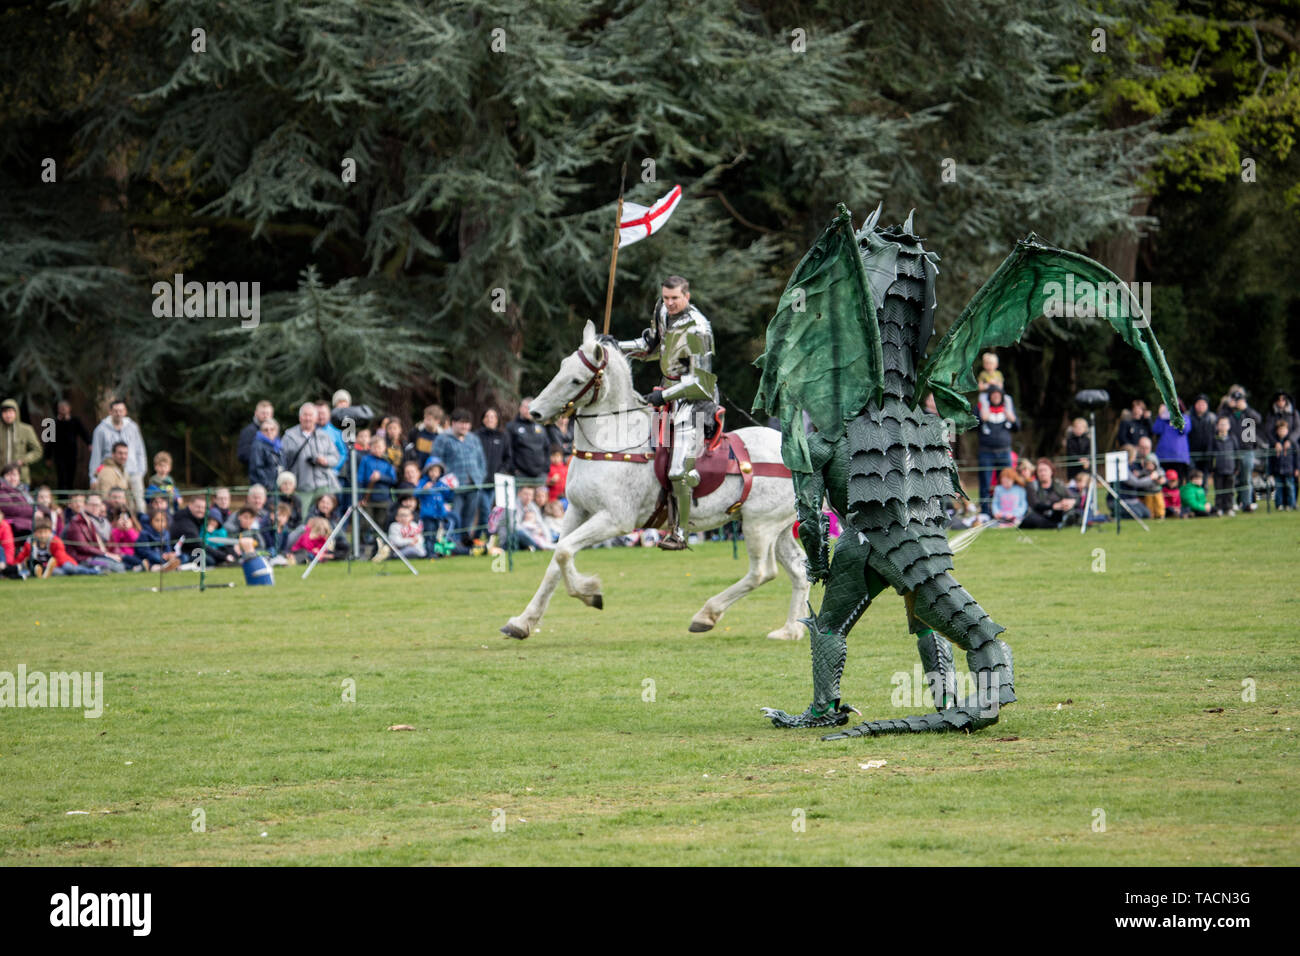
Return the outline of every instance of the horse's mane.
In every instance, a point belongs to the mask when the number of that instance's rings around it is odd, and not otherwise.
[[[627,376],[630,390],[638,399],[643,398],[636,389],[634,384],[631,363],[619,346],[619,341],[615,336],[607,334],[597,334],[596,339],[606,350],[611,362],[616,358],[621,364]]]

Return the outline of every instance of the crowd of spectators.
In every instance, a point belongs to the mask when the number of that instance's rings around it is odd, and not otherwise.
[[[1074,418],[1063,437],[1063,477],[1058,475],[1058,464],[1045,457],[1032,463],[1014,453],[1012,434],[1021,427],[994,353],[985,353],[978,379],[978,506],[971,515],[954,506],[953,520],[963,526],[992,522],[1008,527],[1057,528],[1082,523],[1086,506],[1089,523],[1110,520],[1117,509],[1141,519],[1189,518],[1257,511],[1259,495],[1271,495],[1273,506],[1282,511],[1295,510],[1300,464],[1296,435],[1300,420],[1290,393],[1275,391],[1264,415],[1250,405],[1244,387],[1232,385],[1213,411],[1208,394],[1199,394],[1190,408],[1183,407],[1184,427],[1174,428],[1168,408],[1161,403],[1153,416],[1143,399],[1133,399],[1119,421],[1112,450],[1126,452],[1127,476],[1110,483],[1115,493],[1098,489],[1089,503],[1092,438],[1087,420]],[[1099,439],[1098,459],[1108,450]]]
[[[361,419],[346,390],[297,407],[295,425],[282,430],[271,401],[260,401],[238,437],[237,456],[248,477],[239,505],[228,487],[181,493],[167,450],[148,456],[141,430],[120,398],[111,402],[108,415],[91,431],[60,401],[45,444],[11,398],[0,405],[0,572],[8,576],[104,573],[234,565],[257,551],[279,564],[344,557],[426,559],[489,553],[505,547],[548,551],[559,537],[566,508],[566,478],[573,451],[572,425],[564,417],[547,426],[532,421],[527,397],[508,423],[491,407],[474,420],[470,411],[430,405],[411,428],[398,416]],[[1015,452],[1013,436],[1022,426],[993,353],[987,353],[978,378],[978,503],[950,503],[954,526],[988,523],[1019,528],[1057,528],[1111,520],[1118,509],[1141,518],[1202,517],[1256,511],[1258,494],[1270,494],[1278,510],[1295,510],[1300,472],[1300,418],[1289,392],[1277,391],[1263,415],[1249,404],[1245,390],[1233,384],[1212,412],[1208,394],[1198,394],[1179,429],[1163,404],[1152,414],[1139,398],[1121,415],[1113,446],[1127,454],[1127,474],[1089,498],[1092,471],[1090,425],[1077,417],[1063,435],[1063,457],[1031,460]],[[388,539],[364,531],[356,542],[339,519],[352,503],[351,466],[355,452],[357,507],[365,510]],[[493,475],[515,475],[518,497],[506,507],[496,507]],[[48,457],[61,487],[31,486],[31,467]],[[91,449],[86,489],[75,486],[79,443]],[[608,544],[654,544],[652,529],[615,539]]]
[[[492,552],[504,547],[550,550],[559,536],[567,501],[563,495],[574,442],[569,420],[543,426],[532,421],[527,397],[505,428],[496,409],[488,408],[475,423],[469,410],[428,406],[412,429],[394,415],[373,422],[351,419],[351,395],[340,389],[329,402],[311,401],[296,408],[297,424],[282,431],[271,401],[260,401],[237,439],[236,454],[248,477],[240,504],[227,486],[182,494],[172,473],[173,459],[165,450],[148,457],[142,434],[123,400],[113,400],[107,416],[90,432],[60,401],[51,444],[44,446],[31,425],[18,421],[18,403],[5,400],[0,417],[0,457],[6,462],[0,480],[0,572],[12,577],[187,569],[237,564],[248,554],[262,552],[275,564],[353,556],[382,561],[397,555],[409,559]],[[352,500],[351,466],[355,452],[357,507],[365,510],[388,539],[366,532],[354,543],[346,526],[333,533]],[[59,476],[61,502],[47,484],[32,489],[30,467],[48,456]],[[495,507],[493,475],[514,475],[519,493],[511,509]],[[76,486],[77,441],[90,447],[91,466],[85,491]]]

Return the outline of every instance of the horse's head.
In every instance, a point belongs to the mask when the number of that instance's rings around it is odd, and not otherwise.
[[[626,361],[615,340],[607,336],[597,336],[593,322],[585,323],[581,347],[564,359],[557,374],[530,404],[530,417],[536,422],[547,422],[563,415],[571,415],[582,409],[599,409],[622,400],[624,392],[631,390],[631,377]]]

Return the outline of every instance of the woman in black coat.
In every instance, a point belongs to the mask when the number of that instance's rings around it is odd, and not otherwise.
[[[499,473],[508,473],[510,466],[510,444],[509,437],[499,426],[499,416],[495,408],[488,408],[483,414],[480,427],[473,432],[479,439],[483,449],[487,465],[486,475],[490,476]]]

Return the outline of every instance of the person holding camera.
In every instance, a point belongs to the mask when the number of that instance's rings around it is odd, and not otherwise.
[[[282,442],[282,452],[285,470],[293,474],[297,483],[296,487],[304,512],[308,511],[313,501],[319,494],[339,490],[340,484],[336,470],[341,458],[332,437],[317,426],[317,406],[308,401],[299,408],[299,424],[285,432]]]

